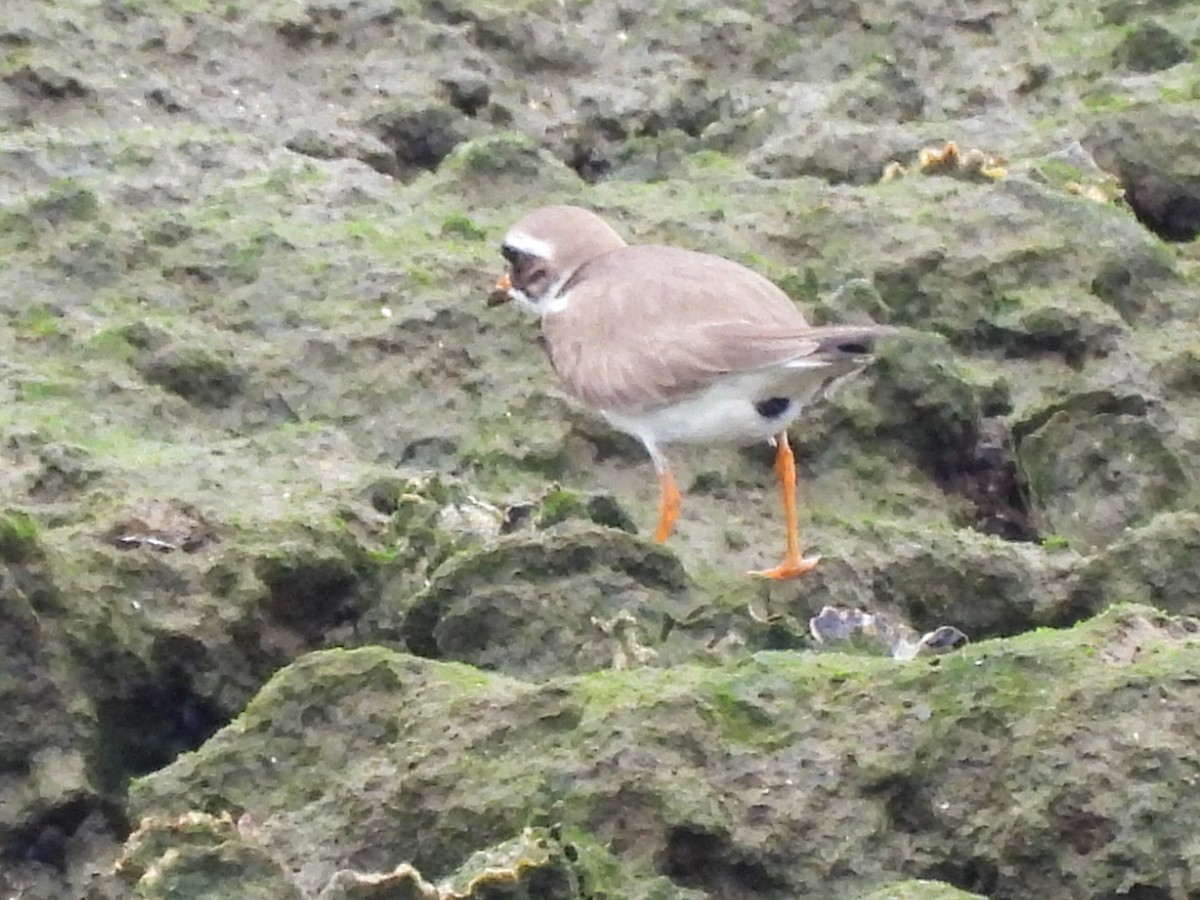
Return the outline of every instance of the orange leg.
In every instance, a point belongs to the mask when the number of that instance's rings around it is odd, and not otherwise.
[[[655,540],[660,543],[664,543],[671,534],[679,514],[681,503],[681,496],[669,468],[664,466],[659,473],[660,495],[660,512],[659,519],[655,534]]]
[[[783,563],[771,569],[753,572],[749,574],[780,580],[793,578],[811,571],[818,563],[820,557],[802,558],[800,546],[798,514],[796,500],[796,469],[794,457],[785,431],[777,436],[777,448],[775,471],[780,482],[786,529],[786,548]]]

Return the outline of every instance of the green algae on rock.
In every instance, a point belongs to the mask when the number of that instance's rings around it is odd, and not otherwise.
[[[581,186],[578,176],[564,164],[523,135],[505,132],[462,142],[451,151],[436,173],[417,187],[426,188],[437,195],[454,197],[458,203],[465,199],[472,204],[535,202],[548,196],[576,194]]]
[[[983,900],[984,895],[963,891],[942,882],[923,880],[897,882],[881,887],[863,896],[857,900]]]
[[[1079,610],[1093,612],[1115,602],[1134,602],[1150,604],[1165,611],[1190,616],[1200,616],[1200,515],[1189,511],[1161,515],[1142,527],[1131,529],[1103,550],[1088,558],[1071,580],[1069,588],[1070,605]]]
[[[38,538],[39,528],[35,520],[24,511],[12,509],[2,509],[0,513],[0,559],[7,563],[25,563],[42,554]]]
[[[691,607],[687,592],[687,577],[677,557],[664,548],[620,531],[582,525],[539,533],[514,535],[479,549],[460,553],[431,574],[429,586],[410,601],[396,627],[396,635],[410,651],[433,658],[456,660],[528,678],[608,667],[616,649],[614,640],[592,621],[622,610],[634,614],[650,635],[667,635],[674,621],[684,619]]]
[[[1187,41],[1160,22],[1152,18],[1138,20],[1115,50],[1114,58],[1117,63],[1139,72],[1152,72],[1170,68],[1188,59],[1193,54]]]
[[[83,674],[74,662],[57,608],[64,601],[48,572],[31,523],[10,509],[0,521],[0,541],[5,547],[0,563],[0,719],[5,723],[0,732],[0,861],[29,859],[60,868],[66,865],[62,840],[45,841],[42,836],[47,833],[63,834],[76,828],[89,811],[99,805],[103,788],[95,770],[92,738],[98,726],[97,711],[87,694]]]
[[[137,815],[172,815],[188,809],[224,809],[253,816],[266,847],[294,870],[302,891],[318,888],[352,855],[367,852],[385,869],[405,859],[433,877],[452,871],[478,846],[517,832],[531,818],[567,824],[602,840],[632,872],[669,874],[679,885],[712,892],[752,883],[783,891],[849,899],[914,870],[992,896],[1042,895],[1081,898],[1125,892],[1139,885],[1161,890],[1197,866],[1179,832],[1196,812],[1194,795],[1181,788],[1197,765],[1196,688],[1200,646],[1196,625],[1143,607],[1121,606],[1075,628],[978,643],[934,662],[904,662],[836,654],[761,653],[733,667],[682,666],[604,672],[532,685],[455,664],[426,661],[380,649],[320,652],[281,671],[237,720],[198,751],[135,783],[130,800]],[[1156,698],[1153,723],[1143,714],[1148,690]],[[686,865],[702,847],[708,863],[700,869]],[[318,840],[316,834],[339,834],[337,845]]]
[[[801,892],[858,896],[886,881],[923,874],[1002,899],[1056,891],[1060,868],[1089,896],[1170,895],[1200,881],[1176,822],[1194,820],[1188,635],[1145,614],[1096,654],[1130,679],[1121,690],[1082,661],[1091,631],[1031,635],[1022,658],[992,642],[904,673],[835,653],[808,694],[755,651],[807,645],[802,623],[825,604],[853,605],[930,626],[952,622],[978,639],[1073,621],[1128,598],[1194,614],[1200,414],[1195,318],[1200,191],[1194,4],[1169,0],[1002,4],[626,4],[388,0],[247,3],[242,0],[15,1],[0,26],[0,580],[0,895],[79,896],[91,871],[109,868],[124,836],[126,780],[168,763],[236,714],[274,671],[312,649],[399,638],[414,603],[431,611],[423,648],[541,677],[538,688],[494,678],[497,695],[447,716],[452,666],[420,688],[375,687],[438,720],[380,717],[359,727],[352,708],[295,701],[296,733],[263,745],[262,758],[336,760],[330,769],[298,767],[288,802],[305,813],[266,819],[270,840],[282,840],[344,769],[377,767],[350,819],[385,837],[415,809],[426,846],[389,846],[364,868],[385,871],[421,854],[421,871],[440,877],[534,821],[587,820],[570,838],[605,885],[640,849],[663,897]],[[778,281],[815,320],[880,319],[930,332],[797,426],[809,534],[826,559],[806,583],[763,589],[738,574],[763,563],[777,508],[764,453],[697,448],[679,459],[695,473],[677,543],[666,554],[595,527],[567,554],[562,533],[586,521],[621,528],[652,520],[647,462],[556,393],[530,325],[484,311],[502,232],[529,206],[558,200],[597,208],[633,240],[664,241],[735,257]],[[951,140],[1006,157],[1009,176],[993,184],[918,177],[880,184],[885,166]],[[667,670],[586,673],[595,710],[633,705],[609,730],[563,682],[563,672],[606,668],[625,659]],[[679,575],[682,589],[598,561],[640,555]],[[444,775],[430,761],[380,755],[407,736],[448,756]],[[981,680],[963,693],[971,715],[946,716],[956,695],[935,685],[945,672]],[[497,616],[483,648],[467,643],[474,596]],[[294,840],[294,857],[322,853],[338,823]],[[742,673],[722,691],[697,685],[703,665]],[[572,575],[527,579],[554,560],[591,560]],[[865,787],[877,744],[903,757]],[[813,801],[804,816],[782,799],[791,777]],[[1153,663],[1164,630],[1180,668]],[[565,626],[540,648],[542,609]],[[1017,715],[1047,698],[1053,721]],[[530,527],[493,552],[497,531]],[[256,790],[283,776],[267,762]],[[334,729],[355,748],[336,757]],[[527,658],[505,661],[503,639]]]
[[[1143,525],[1157,512],[1170,510],[1186,497],[1191,487],[1186,471],[1161,430],[1144,416],[1068,408],[1058,410],[1021,441],[1020,456],[1034,500],[1050,530],[1086,546],[1102,546],[1124,534],[1128,528]]]

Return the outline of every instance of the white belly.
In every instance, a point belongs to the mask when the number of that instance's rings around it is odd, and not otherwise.
[[[797,399],[780,416],[765,418],[755,409],[755,402],[771,397],[771,377],[765,373],[755,372],[724,379],[704,390],[672,405],[642,412],[620,412],[605,410],[601,413],[614,427],[636,437],[649,446],[677,443],[724,443],[749,444],[767,440],[785,428],[794,420],[804,406]]]

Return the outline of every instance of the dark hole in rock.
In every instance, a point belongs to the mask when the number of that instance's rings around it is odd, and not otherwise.
[[[1113,56],[1115,63],[1136,72],[1145,73],[1163,71],[1187,60],[1192,54],[1187,40],[1153,18],[1143,18],[1136,22],[1115,49]]]
[[[245,387],[246,379],[229,354],[219,353],[197,346],[180,345],[167,348],[135,363],[138,370],[147,381],[187,400],[197,407],[227,408]]]
[[[1017,461],[1014,438],[1001,417],[1009,411],[1010,402],[1005,391],[973,389],[973,396],[965,397],[950,383],[948,398],[958,397],[956,402],[929,403],[927,393],[948,387],[933,376],[903,383],[913,375],[902,375],[898,390],[880,399],[889,407],[904,411],[897,423],[896,436],[910,448],[921,466],[945,492],[963,496],[972,503],[961,524],[988,534],[1015,541],[1035,541],[1040,538],[1032,516],[1031,499],[1025,477]],[[885,357],[879,366],[886,371],[891,362]]]
[[[97,704],[108,775],[114,784],[121,784],[126,779],[150,773],[166,766],[180,754],[197,748],[230,720],[213,702],[196,693],[184,675],[166,677],[162,682],[144,684],[132,690],[127,696],[107,699]]]
[[[66,870],[67,845],[69,840],[92,809],[91,801],[78,798],[51,809],[19,829],[7,843],[0,857],[16,863],[27,862],[36,862],[62,872]]]
[[[278,623],[290,629],[311,645],[320,645],[329,629],[357,620],[362,611],[357,604],[358,576],[348,561],[339,557],[323,559],[301,557],[294,558],[284,557],[261,560],[256,571],[270,592],[264,603],[265,611]]]
[[[1000,419],[984,419],[973,429],[961,446],[948,448],[948,452],[935,466],[935,476],[943,488],[966,497],[974,507],[972,527],[984,533],[1012,541],[1037,541],[1040,536],[1031,516],[1031,500],[1027,481],[1017,463],[1012,437],[1006,425]]]
[[[326,29],[318,22],[311,20],[307,21],[284,21],[277,26],[276,32],[290,50],[302,50],[312,44],[318,44],[322,46],[332,46],[336,44],[338,39],[338,32]]]
[[[161,109],[170,114],[186,112],[188,108],[175,94],[165,87],[155,87],[146,92],[145,97],[149,105]]]
[[[908,777],[898,776],[874,785],[870,792],[882,796],[889,820],[897,831],[910,834],[915,834],[932,830],[936,827],[936,818],[929,804],[925,788],[921,782]]]
[[[577,147],[565,161],[583,180],[589,183],[597,183],[610,175],[613,169],[612,161],[595,148],[596,147]]]
[[[760,639],[763,650],[797,650],[809,646],[810,637],[802,631],[795,628],[789,623],[785,621],[770,624]]]
[[[744,894],[768,892],[781,889],[786,886],[771,875],[759,862],[737,858],[726,838],[686,826],[673,828],[667,836],[667,843],[658,861],[657,868],[660,873],[682,885],[708,892],[715,896],[740,896]]]
[[[1054,822],[1061,839],[1068,843],[1076,853],[1086,856],[1110,844],[1117,836],[1119,829],[1118,824],[1110,818],[1092,813],[1077,807],[1068,807],[1051,809]]]
[[[434,170],[466,136],[461,127],[462,115],[457,109],[435,106],[422,109],[395,110],[378,115],[369,122],[372,131],[393,153],[402,171]]]
[[[1165,241],[1190,242],[1200,235],[1200,185],[1182,183],[1166,175],[1130,165],[1121,172],[1121,180],[1125,193],[1125,199],[1138,221]]]
[[[32,66],[27,64],[18,67],[7,75],[3,79],[11,88],[31,98],[57,101],[84,98],[92,94],[92,89],[72,75],[60,71],[48,65],[40,65]]]
[[[458,449],[457,442],[451,438],[439,436],[429,436],[415,439],[406,444],[401,452],[400,463],[421,468],[434,468],[455,456]]]
[[[1104,895],[1103,900],[1174,900],[1178,896],[1167,889],[1156,886],[1144,884],[1134,884],[1126,891]],[[1200,893],[1193,891],[1186,894],[1187,900],[1196,900],[1200,897]]]
[[[510,534],[532,525],[533,517],[537,507],[534,503],[527,501],[512,504],[504,510],[501,528],[501,534]]]
[[[1096,325],[1061,322],[1047,323],[1036,330],[1012,329],[989,322],[979,322],[971,334],[955,342],[963,350],[991,352],[999,348],[1007,359],[1038,359],[1057,356],[1069,368],[1078,371],[1091,359],[1103,359],[1115,350],[1122,333],[1120,328],[1106,323]]]
[[[569,898],[577,896],[572,885],[572,880],[568,865],[564,862],[557,865],[533,870],[528,877],[528,882],[525,888],[526,895],[533,898],[546,898],[550,900],[557,898]]]
[[[375,511],[389,516],[395,513],[399,507],[398,496],[393,487],[388,484],[379,484],[371,487],[368,491],[368,500]]]
[[[584,512],[591,521],[604,526],[625,531],[632,534],[637,534],[637,526],[635,522],[615,498],[609,495],[596,495],[588,499]]]
[[[999,879],[998,869],[992,861],[976,857],[960,860],[947,859],[934,867],[925,877],[944,881],[962,890],[991,896],[995,892]]]
[[[490,87],[484,76],[473,73],[462,73],[444,77],[439,83],[446,93],[449,104],[467,116],[474,117],[490,102]]]
[[[1023,96],[1034,93],[1042,88],[1049,82],[1055,71],[1048,65],[1043,63],[1025,64],[1025,76],[1016,89],[1016,93]]]

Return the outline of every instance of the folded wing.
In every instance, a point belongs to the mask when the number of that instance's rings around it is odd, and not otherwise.
[[[810,393],[813,386],[858,369],[869,361],[875,342],[893,331],[885,326],[809,326],[793,302],[774,284],[746,267],[721,258],[675,248],[634,245],[601,257],[580,272],[576,287],[569,287],[567,309],[545,316],[543,324],[553,364],[568,391],[586,403],[603,410],[639,411],[661,406],[703,390],[723,375],[761,370],[770,373],[769,383],[788,396]]]

